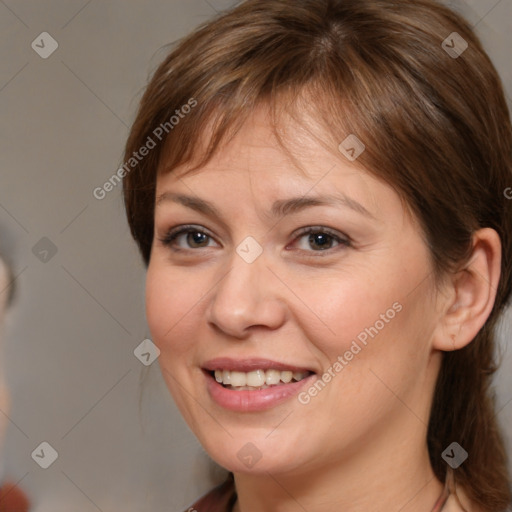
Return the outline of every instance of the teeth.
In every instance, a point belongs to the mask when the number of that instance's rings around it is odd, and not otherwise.
[[[292,378],[298,381],[302,380],[305,376],[308,376],[308,372],[292,372]]]
[[[246,386],[247,384],[247,374],[243,372],[233,371],[234,372],[230,372],[230,384],[234,387],[239,387]]]
[[[224,370],[215,370],[215,378],[217,382],[241,390],[245,389],[250,390],[256,388],[266,389],[267,387],[289,383],[293,380],[299,381],[308,376],[308,372],[303,372],[281,371],[273,369],[264,370],[259,369],[251,372],[244,372]]]
[[[282,371],[281,374],[281,379],[284,383],[288,383],[292,380],[293,376],[293,372],[291,371]]]
[[[246,374],[246,385],[252,387],[259,387],[265,384],[266,382],[266,376],[265,371],[261,370],[255,370],[257,371],[253,371]]]
[[[276,385],[280,382],[281,376],[281,372],[277,370],[270,369],[265,372],[266,374],[266,382],[265,380],[266,385]]]

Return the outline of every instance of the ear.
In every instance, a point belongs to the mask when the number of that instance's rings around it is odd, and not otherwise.
[[[472,254],[467,264],[459,271],[448,279],[446,287],[447,292],[440,311],[441,316],[434,332],[433,347],[445,351],[457,350],[467,345],[473,340],[487,320],[493,308],[499,281],[501,269],[501,243],[498,233],[492,228],[482,228],[473,234],[473,245]]]

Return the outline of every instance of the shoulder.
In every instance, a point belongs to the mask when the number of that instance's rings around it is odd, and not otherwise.
[[[210,491],[194,503],[187,509],[183,512],[231,512],[233,505],[236,500],[236,495],[233,478],[230,476],[227,480]]]

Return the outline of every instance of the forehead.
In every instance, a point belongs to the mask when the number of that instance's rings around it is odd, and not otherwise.
[[[194,143],[194,159],[171,169],[166,167],[165,156],[159,166],[157,183],[170,182],[201,175],[206,180],[206,174],[222,170],[253,171],[266,178],[270,175],[275,179],[317,181],[328,173],[329,169],[336,165],[336,175],[358,177],[369,176],[362,167],[344,158],[338,149],[338,143],[332,140],[332,136],[323,129],[318,121],[305,111],[299,121],[287,114],[282,114],[274,127],[267,104],[256,108],[232,138],[222,141],[212,158],[206,165],[196,168],[214,134],[211,122]]]
[[[238,205],[239,211],[252,207],[248,203],[256,203],[261,211],[268,211],[277,202],[292,198],[328,195],[351,199],[360,204],[375,217],[403,214],[403,205],[394,189],[366,171],[356,162],[349,161],[338,149],[338,145],[313,117],[305,115],[299,122],[289,115],[279,117],[278,131],[282,144],[275,135],[268,108],[262,107],[253,112],[232,139],[222,143],[209,162],[197,169],[195,160],[166,171],[165,162],[158,174],[156,191],[157,207],[162,196],[173,192],[202,198],[226,207]],[[210,127],[197,142],[199,155],[207,147],[212,135]]]

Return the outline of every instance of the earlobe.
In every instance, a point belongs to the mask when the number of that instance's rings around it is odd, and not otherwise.
[[[471,342],[476,336],[487,320],[493,308],[499,281],[501,268],[501,241],[496,231],[490,228],[482,228],[473,234],[473,247],[472,254],[467,264],[451,278],[450,302],[446,303],[435,332],[433,347],[439,350],[448,351],[458,350]]]

